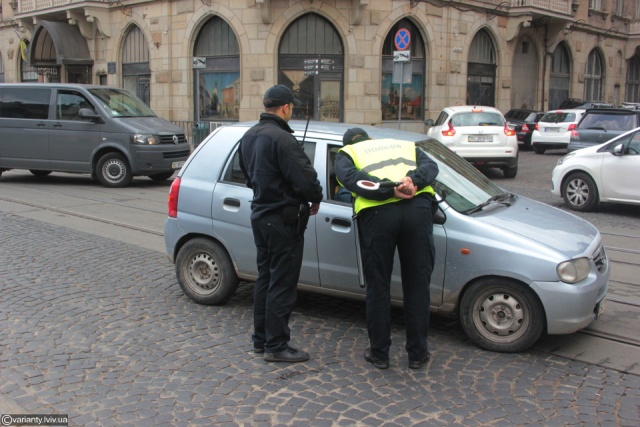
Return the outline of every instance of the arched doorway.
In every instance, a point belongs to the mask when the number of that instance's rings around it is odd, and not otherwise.
[[[129,29],[123,45],[122,54],[122,65],[123,87],[141,99],[146,105],[150,106],[150,86],[151,72],[149,62],[149,53],[147,41],[141,29],[134,25]]]
[[[279,47],[279,67],[278,83],[290,87],[303,104],[294,110],[293,118],[302,119],[310,118],[322,121],[343,121],[343,86],[344,52],[342,42],[335,28],[326,19],[315,13],[310,13],[299,18],[291,24],[284,34]]]
[[[476,105],[495,106],[495,92],[496,88],[495,84],[497,67],[496,62],[496,54],[493,42],[487,30],[481,29],[475,36],[470,46],[467,71],[467,79],[468,77],[466,103],[470,105]]]
[[[602,93],[602,82],[604,78],[604,72],[603,61],[601,55],[597,49],[593,49],[590,53],[586,65],[584,79],[584,101],[602,101],[603,94]]]
[[[423,39],[417,27],[408,19],[402,19],[391,28],[385,39],[382,49],[382,69],[381,90],[382,120],[398,120],[400,83],[393,83],[400,79],[399,68],[404,72],[406,66],[410,69],[410,82],[402,82],[402,102],[400,120],[422,120],[424,116],[424,92],[425,82],[424,78],[426,70],[425,61],[425,47]],[[394,62],[394,52],[398,50],[395,45],[395,37],[400,29],[406,29],[411,37],[408,51],[410,55],[410,62],[404,63],[400,68],[398,63]],[[394,67],[397,72],[394,79]]]
[[[535,45],[529,36],[523,36],[517,43],[513,59],[511,93],[511,108],[519,108],[534,109],[537,91],[538,73],[538,54]]]
[[[568,50],[564,43],[560,43],[555,49],[552,57],[550,75],[548,108],[553,109],[558,108],[563,101],[569,98],[571,67],[571,62]]]
[[[218,17],[212,17],[202,28],[197,36],[194,48],[194,104],[195,112],[194,116],[196,121],[232,120],[238,121],[239,116],[240,94],[240,62],[239,47],[236,36],[230,26],[222,19]]]
[[[640,57],[637,52],[628,62],[628,66],[626,79],[625,102],[640,103]]]

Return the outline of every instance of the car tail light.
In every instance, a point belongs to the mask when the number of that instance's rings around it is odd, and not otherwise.
[[[528,132],[529,130],[528,126],[525,122],[525,124],[523,124],[521,130],[524,132]]]
[[[573,123],[569,125],[567,130],[569,131],[573,131],[577,126],[577,124]]]
[[[516,131],[513,129],[509,128],[507,124],[505,124],[504,127],[504,133],[508,136],[512,136],[516,135]]]
[[[178,199],[180,183],[181,179],[180,177],[176,177],[172,183],[168,197],[168,216],[172,218],[177,218],[178,208]]]
[[[456,132],[451,123],[449,121],[448,125],[448,129],[447,130],[443,130],[442,133],[443,136],[454,136]]]
[[[534,130],[539,131],[539,126],[537,122],[534,127]]]
[[[575,139],[579,139],[579,133],[575,128],[571,130],[570,138]]]

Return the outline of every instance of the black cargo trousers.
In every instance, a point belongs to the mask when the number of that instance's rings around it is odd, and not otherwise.
[[[375,359],[385,361],[389,360],[391,318],[390,287],[395,252],[397,247],[400,263],[406,327],[406,349],[410,361],[420,361],[428,350],[427,339],[429,324],[430,296],[430,280],[435,258],[435,248],[433,238],[433,219],[432,208],[435,202],[432,195],[422,193],[413,198],[364,209],[358,213],[359,234],[366,287],[366,320],[372,355]]]

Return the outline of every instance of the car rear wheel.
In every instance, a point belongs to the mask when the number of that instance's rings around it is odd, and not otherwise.
[[[562,193],[565,201],[570,208],[577,211],[588,211],[593,209],[598,203],[598,192],[595,184],[591,177],[584,173],[580,172],[568,177],[563,183]]]
[[[35,176],[40,177],[44,177],[49,175],[53,172],[52,171],[46,170],[30,170],[31,173]]]
[[[534,144],[533,146],[532,144],[533,150],[536,154],[544,154],[546,150],[545,148],[539,145]]]
[[[517,166],[511,168],[507,167],[503,168],[503,173],[505,178],[514,178],[517,176],[518,170],[518,165],[515,165]]]
[[[129,186],[133,178],[133,175],[125,156],[120,153],[115,152],[111,152],[102,156],[98,161],[96,168],[96,175],[101,184],[107,187],[112,187],[116,188]]]
[[[543,333],[545,325],[544,311],[540,302],[534,292],[523,284],[505,278],[490,278],[474,282],[464,294],[460,306],[460,318],[462,326],[465,332],[474,343],[487,350],[501,352],[516,352],[523,351],[535,343]]]
[[[234,270],[233,265],[226,251],[218,244],[210,240],[202,238],[196,238],[187,242],[180,250],[176,258],[175,270],[178,281],[184,293],[197,303],[208,305],[223,304],[236,293],[239,282]]]

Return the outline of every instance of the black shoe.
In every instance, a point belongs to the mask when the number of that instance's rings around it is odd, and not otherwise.
[[[408,367],[411,369],[419,369],[423,367],[423,365],[429,361],[431,356],[431,353],[427,351],[427,352],[421,360],[409,360]]]
[[[254,346],[253,348],[253,352],[256,354],[261,354],[265,352],[264,347],[260,347]]]
[[[366,361],[373,364],[376,368],[381,369],[388,369],[389,367],[389,361],[378,360],[373,357],[371,353],[371,349],[367,348],[364,353],[364,357]]]
[[[294,363],[307,361],[310,357],[309,353],[296,349],[292,347],[288,346],[285,350],[275,353],[264,353],[263,359],[268,362],[285,362]]]

